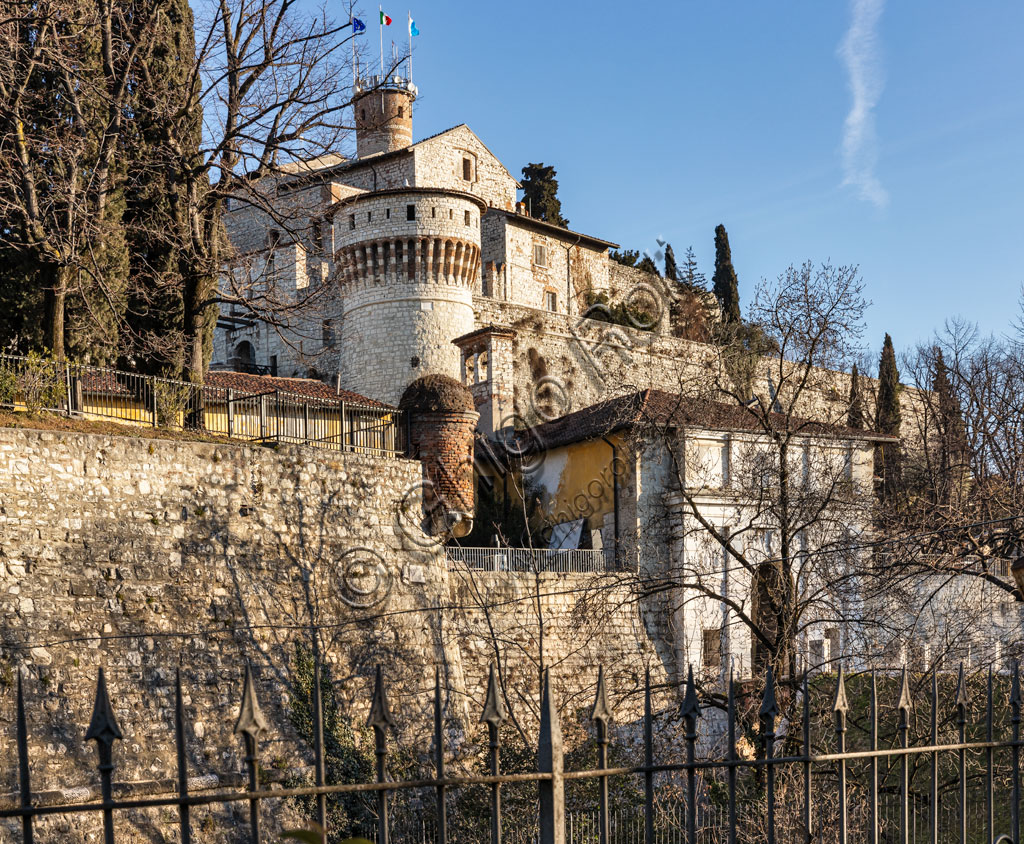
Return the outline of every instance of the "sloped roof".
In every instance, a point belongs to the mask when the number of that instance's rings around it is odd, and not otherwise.
[[[240,392],[255,394],[264,392],[279,391],[318,399],[339,400],[376,407],[387,408],[389,405],[354,392],[343,390],[339,391],[327,384],[316,379],[272,376],[222,370],[211,370],[207,373],[204,383],[208,386],[234,390]]]
[[[517,433],[517,443],[520,450],[527,453],[542,451],[648,425],[665,427],[756,433],[762,432],[758,416],[746,407],[703,399],[691,399],[672,393],[651,389],[610,399]],[[789,429],[801,436],[867,441],[895,441],[895,438],[872,432],[792,416]],[[774,412],[769,418],[781,429],[785,427],[785,416]]]

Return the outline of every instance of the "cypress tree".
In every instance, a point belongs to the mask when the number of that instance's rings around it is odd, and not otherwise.
[[[900,434],[901,416],[899,397],[901,388],[893,344],[890,335],[886,333],[879,365],[879,381],[875,423],[877,431],[897,438]],[[899,443],[881,444],[876,450],[875,459],[875,472],[883,478],[880,491],[882,500],[892,502],[901,488],[901,452]]]
[[[524,193],[523,201],[527,206],[528,211],[532,217],[566,228],[570,225],[561,213],[561,205],[557,195],[558,185],[555,168],[541,163],[530,163],[522,169],[523,175],[522,186]]]
[[[166,10],[152,36],[150,83],[140,87],[132,141],[137,159],[145,165],[137,168],[129,191],[126,218],[131,244],[133,287],[129,319],[135,338],[136,365],[150,372],[180,376],[187,367],[184,288],[182,266],[187,260],[189,237],[187,220],[181,215],[186,189],[180,175],[190,167],[189,157],[197,156],[201,139],[200,115],[194,112],[183,134],[183,144],[174,133],[180,148],[172,149],[168,143],[167,123],[186,107],[190,97],[187,88],[195,53],[193,14],[187,0],[165,0]]]
[[[938,477],[934,484],[937,503],[948,504],[959,487],[965,468],[968,447],[966,429],[960,404],[953,388],[941,349],[936,349],[934,369],[931,387],[936,403],[937,450]]]
[[[849,406],[847,423],[850,428],[860,430],[864,429],[864,419],[863,406],[860,388],[858,366],[854,364],[851,371],[851,381],[848,406]]]
[[[719,224],[715,230],[715,268],[712,280],[714,293],[720,304],[723,322],[731,324],[737,324],[741,322],[737,276],[732,263],[731,252],[727,233],[724,225]]]
[[[901,415],[899,396],[901,388],[893,344],[890,335],[886,332],[879,364],[879,382],[876,415],[876,428],[878,432],[892,436],[899,436],[901,423]]]
[[[669,280],[675,281],[679,279],[677,265],[673,249],[671,244],[666,244],[664,259],[664,277]]]

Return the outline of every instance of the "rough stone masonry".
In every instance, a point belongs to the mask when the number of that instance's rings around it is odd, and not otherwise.
[[[317,645],[330,671],[342,710],[362,724],[368,709],[374,665],[383,664],[400,730],[394,741],[414,756],[427,753],[435,665],[443,671],[453,755],[476,735],[489,662],[499,659],[520,720],[533,728],[540,641],[557,680],[566,718],[590,704],[599,662],[606,663],[624,723],[642,703],[635,691],[646,667],[657,682],[666,680],[672,651],[658,607],[638,604],[612,583],[597,591],[593,575],[523,575],[448,571],[443,551],[420,529],[422,464],[418,461],[316,451],[0,428],[0,757],[3,761],[1,792],[16,792],[14,710],[16,671],[24,673],[34,791],[97,786],[95,748],[84,743],[99,667],[103,666],[124,740],[115,744],[116,781],[168,782],[174,777],[173,696],[175,670],[181,667],[186,691],[190,771],[209,787],[223,787],[242,770],[241,743],[233,733],[245,663],[251,661],[271,730],[261,748],[264,767],[282,777],[309,765],[312,755],[290,723],[297,647]],[[135,841],[174,841],[174,812],[119,813],[118,825]],[[41,840],[92,841],[98,817],[86,815],[46,819]],[[196,812],[195,824],[208,841],[232,814],[221,810]],[[0,842],[21,840],[10,824],[0,827]],[[599,592],[603,606],[587,611]]]

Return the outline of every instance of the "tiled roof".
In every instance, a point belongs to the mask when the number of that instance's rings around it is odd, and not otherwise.
[[[208,386],[255,394],[263,392],[280,391],[319,399],[340,400],[377,407],[389,407],[389,405],[347,390],[338,391],[329,385],[316,379],[279,377],[221,370],[212,370],[207,373],[204,383]]]
[[[755,411],[739,406],[703,399],[688,399],[679,395],[658,390],[647,390],[607,400],[523,431],[518,436],[519,447],[525,452],[536,452],[607,435],[614,432],[650,425],[718,431],[758,432],[762,429]],[[875,441],[888,441],[894,439],[877,433],[793,417],[790,421],[790,430],[806,436]],[[772,423],[780,430],[786,425],[783,414],[772,413]]]

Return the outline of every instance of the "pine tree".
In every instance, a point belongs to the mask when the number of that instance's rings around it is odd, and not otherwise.
[[[858,366],[854,364],[851,371],[851,376],[848,408],[849,406],[847,423],[850,428],[860,430],[864,429],[864,416],[859,377]]]
[[[678,270],[674,253],[671,244],[666,244],[664,256],[664,278],[674,281],[678,280]]]
[[[639,270],[655,275],[658,275],[658,268],[654,261],[649,255],[645,255],[636,266]]]
[[[561,215],[561,205],[557,195],[558,185],[555,168],[541,163],[531,163],[522,169],[523,176],[522,185],[524,193],[523,201],[532,217],[563,227],[568,228],[570,222]]]
[[[699,270],[695,255],[692,246],[687,249],[682,267],[677,273],[677,279],[681,285],[696,291],[704,291],[706,287],[706,277]]]
[[[609,251],[609,258],[614,261],[624,266],[631,267],[635,267],[640,258],[640,254],[638,250],[628,250],[621,250],[623,251],[613,250]]]
[[[901,389],[892,338],[886,333],[879,365],[879,380],[875,427],[878,432],[895,437],[900,437],[901,415],[899,396]],[[877,449],[875,457],[876,474],[882,477],[881,496],[884,501],[893,501],[902,487],[902,457],[899,442],[883,444]]]
[[[732,264],[731,251],[725,226],[720,224],[715,228],[715,269],[712,279],[714,293],[720,304],[723,322],[730,324],[737,324],[741,322],[737,274]]]

